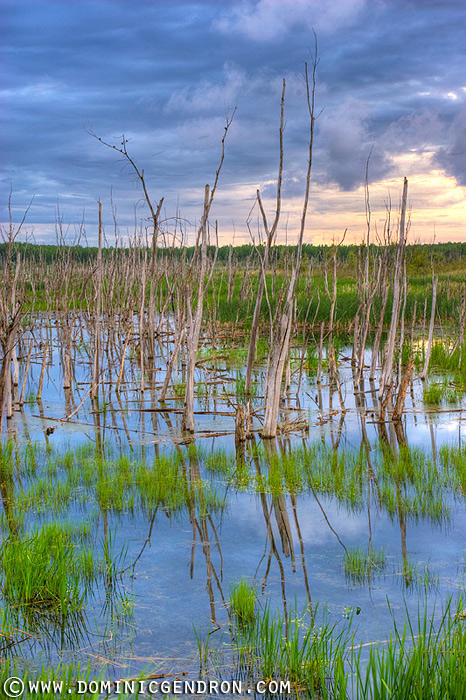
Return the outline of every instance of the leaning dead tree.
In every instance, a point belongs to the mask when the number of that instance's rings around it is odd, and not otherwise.
[[[98,398],[98,391],[100,372],[101,338],[102,294],[102,285],[103,281],[102,268],[102,205],[99,199],[98,204],[98,247],[96,273],[95,296],[95,318],[94,341],[94,349],[93,368],[90,394],[92,399]]]
[[[333,244],[332,249],[332,289],[331,294],[328,288],[328,283],[326,277],[326,287],[330,302],[330,308],[328,330],[328,364],[329,388],[330,408],[331,408],[333,393],[336,387],[338,394],[342,412],[346,412],[338,371],[334,340],[334,326],[337,297],[337,254],[340,247],[343,243],[347,232],[346,229],[341,240],[338,244]]]
[[[375,378],[377,366],[377,360],[382,337],[385,314],[390,287],[389,280],[389,264],[390,242],[391,206],[388,204],[384,225],[383,238],[379,245],[381,249],[379,255],[381,272],[379,282],[379,295],[381,298],[380,312],[376,321],[376,329],[372,349],[372,353],[369,379],[372,383]]]
[[[2,238],[5,244],[5,255],[1,281],[2,285],[2,291],[0,295],[0,347],[2,355],[0,369],[0,435],[2,432],[5,418],[11,418],[13,409],[12,394],[12,361],[17,366],[16,348],[20,334],[24,311],[24,294],[21,257],[15,250],[15,242],[22,228],[31,204],[24,212],[21,222],[16,227],[13,221],[11,198],[11,191],[8,203],[9,213],[9,225],[7,231],[1,230]],[[20,379],[17,375],[15,379],[17,384]]]
[[[307,108],[309,117],[309,134],[307,167],[304,196],[296,254],[284,302],[279,315],[278,323],[272,333],[272,341],[269,355],[265,385],[265,411],[264,422],[261,433],[262,438],[272,438],[276,436],[277,431],[281,392],[281,388],[285,363],[289,352],[290,338],[296,288],[301,265],[303,240],[309,201],[309,197],[315,122],[315,101],[316,73],[318,61],[316,48],[310,77],[307,62],[305,66],[305,77]]]
[[[194,314],[192,309],[191,292],[187,296],[188,336],[187,334],[188,356],[187,370],[185,386],[184,407],[182,422],[182,430],[189,432],[194,432],[194,379],[195,367],[199,345],[199,341],[202,322],[205,287],[205,281],[207,270],[207,258],[208,216],[214,192],[214,187],[211,193],[208,183],[205,187],[203,213],[198,236],[200,240],[200,262],[197,279],[197,302]],[[195,247],[197,252],[199,244]]]
[[[91,131],[90,134],[106,147],[122,155],[135,173],[143,192],[144,198],[150,213],[150,218],[152,225],[151,257],[149,269],[149,289],[148,326],[148,335],[152,348],[155,334],[155,292],[156,281],[155,279],[157,250],[160,231],[160,216],[164,198],[162,197],[157,204],[154,204],[149,193],[145,177],[144,169],[140,169],[133,158],[128,151],[127,146],[128,141],[123,134],[122,138],[121,145],[117,146],[106,141]],[[145,290],[146,278],[143,292],[145,295]],[[140,341],[142,344],[142,337]]]
[[[203,313],[204,296],[214,268],[212,263],[211,274],[207,275],[208,260],[207,256],[208,238],[208,219],[216,191],[225,155],[225,143],[227,135],[235,114],[236,109],[231,117],[227,119],[221,143],[221,152],[219,164],[216,172],[214,182],[211,188],[207,183],[205,187],[203,212],[196,240],[196,246],[190,269],[193,269],[199,257],[197,281],[197,297],[195,310],[193,312],[192,299],[192,292],[187,294],[187,309],[188,329],[186,337],[188,352],[182,425],[183,430],[192,433],[195,427],[194,420],[194,377]]]
[[[280,218],[281,204],[281,192],[283,169],[283,145],[285,92],[286,86],[285,79],[283,79],[282,93],[281,98],[281,112],[279,134],[279,162],[277,182],[276,205],[275,217],[271,226],[269,225],[260,194],[259,188],[256,192],[257,200],[261,215],[265,233],[266,239],[263,257],[261,259],[261,266],[258,286],[251,327],[246,369],[245,390],[245,394],[249,395],[251,391],[252,371],[253,364],[256,358],[257,344],[259,323],[261,308],[266,282],[266,273],[268,268],[270,252],[275,240],[276,233]]]
[[[428,337],[425,355],[424,367],[420,375],[421,380],[425,380],[428,371],[432,347],[433,336],[435,320],[436,307],[437,289],[438,277],[433,275],[434,273],[432,269],[432,298],[431,315],[430,319]]]
[[[377,292],[380,288],[380,282],[383,269],[383,256],[379,254],[375,258],[371,254],[371,212],[369,192],[369,175],[368,171],[370,155],[366,162],[365,183],[366,237],[359,249],[358,256],[358,287],[359,305],[354,322],[354,357],[357,367],[355,374],[355,380],[358,384],[362,381],[364,366],[364,355],[370,326],[373,303]],[[359,253],[362,249],[363,259],[360,263]]]
[[[379,397],[384,407],[390,398],[393,388],[393,364],[397,334],[399,324],[402,301],[404,260],[406,244],[406,231],[405,227],[407,202],[408,181],[405,176],[403,189],[399,227],[399,235],[394,263],[393,284],[393,296],[392,311],[389,331],[385,347],[384,359],[381,376],[379,392]]]

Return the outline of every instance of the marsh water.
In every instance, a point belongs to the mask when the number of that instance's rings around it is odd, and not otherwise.
[[[97,400],[85,398],[90,385],[91,355],[84,336],[76,346],[74,389],[64,391],[59,347],[52,328],[52,343],[41,402],[34,397],[41,359],[33,359],[23,411],[15,411],[8,430],[23,461],[33,460],[35,468],[17,468],[14,479],[4,489],[3,537],[19,519],[26,532],[43,523],[67,523],[99,560],[111,561],[111,571],[95,577],[79,613],[66,620],[41,613],[29,640],[14,651],[23,664],[35,666],[77,661],[105,677],[126,678],[154,672],[199,674],[198,639],[207,639],[217,673],[229,678],[227,635],[229,592],[242,577],[257,589],[259,605],[286,614],[301,613],[311,606],[339,628],[352,622],[356,643],[386,640],[394,618],[400,622],[424,608],[441,617],[443,602],[464,587],[466,514],[464,494],[464,401],[429,407],[423,401],[424,384],[416,377],[409,388],[401,426],[376,422],[377,381],[354,387],[349,348],[342,346],[337,356],[346,412],[324,373],[321,386],[316,385],[316,368],[306,363],[297,393],[299,349],[293,350],[290,388],[282,406],[282,419],[297,426],[272,441],[259,438],[264,390],[265,363],[258,363],[254,373],[253,436],[242,446],[235,446],[235,407],[242,394],[246,341],[204,338],[198,364],[195,407],[196,432],[191,441],[181,430],[183,366],[178,366],[164,404],[157,399],[169,355],[170,341],[161,341],[142,383],[137,358],[128,356],[121,390],[115,394],[106,367]],[[371,553],[371,567],[362,572],[350,564],[356,551]],[[56,420],[72,414],[85,397],[83,404],[69,421]],[[308,421],[308,429],[298,429],[302,420]]]

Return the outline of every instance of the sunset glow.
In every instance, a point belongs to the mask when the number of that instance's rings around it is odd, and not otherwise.
[[[136,179],[115,153],[101,146],[89,133],[95,133],[118,146],[124,133],[131,154],[144,173],[154,202],[164,196],[165,220],[182,217],[188,242],[200,216],[204,184],[214,178],[226,116],[237,110],[226,144],[225,161],[213,210],[222,243],[250,241],[247,221],[258,187],[270,211],[274,208],[281,84],[286,79],[283,208],[277,240],[296,240],[304,181],[308,127],[304,82],[304,62],[312,60],[315,30],[318,44],[316,99],[317,114],[310,211],[305,240],[328,243],[347,229],[347,242],[358,242],[365,231],[364,183],[367,158],[374,240],[382,228],[388,199],[395,219],[404,175],[408,177],[412,241],[466,241],[466,159],[465,155],[466,99],[464,52],[465,5],[461,3],[389,2],[301,0],[246,0],[240,3],[124,1],[3,0],[1,97],[2,105],[1,221],[8,222],[8,194],[12,189],[12,217],[18,221],[34,196],[23,234],[33,240],[54,242],[57,215],[66,225],[71,239],[83,219],[89,242],[95,241],[97,199],[101,198],[108,241],[113,239],[112,199],[116,209],[120,238],[124,240],[146,227],[147,215]]]

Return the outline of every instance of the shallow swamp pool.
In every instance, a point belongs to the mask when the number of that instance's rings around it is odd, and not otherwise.
[[[447,599],[457,600],[464,589],[466,513],[465,502],[466,465],[464,400],[432,407],[424,401],[425,384],[415,378],[411,384],[401,425],[376,420],[376,390],[367,380],[355,390],[347,347],[340,348],[339,371],[345,406],[344,412],[324,373],[322,385],[316,386],[314,370],[305,368],[297,391],[295,370],[282,407],[283,431],[275,441],[259,438],[265,369],[259,362],[254,374],[252,438],[235,446],[235,406],[241,400],[245,353],[220,343],[216,348],[206,342],[198,365],[195,407],[196,431],[192,440],[181,432],[182,366],[163,405],[157,399],[168,352],[162,346],[154,359],[153,372],[142,384],[134,358],[128,357],[122,389],[116,394],[105,380],[97,401],[85,400],[69,421],[59,421],[77,408],[89,387],[89,357],[84,348],[75,365],[74,390],[63,391],[58,347],[52,348],[41,402],[33,397],[40,362],[29,373],[27,403],[9,422],[9,441],[3,442],[1,464],[2,501],[4,621],[26,634],[5,652],[17,660],[20,668],[75,662],[106,678],[119,679],[154,673],[200,674],[199,643],[206,652],[210,676],[235,677],[230,641],[231,591],[244,578],[256,592],[257,609],[274,611],[286,618],[313,614],[340,630],[352,625],[354,645],[386,641],[395,620],[399,623],[425,609],[439,619]],[[57,546],[57,552],[32,563],[43,568],[50,580],[68,571],[67,594],[44,584],[50,598],[36,599],[8,565],[9,547],[19,532],[25,549],[14,552],[17,563],[36,555],[41,532],[46,532],[43,548]]]

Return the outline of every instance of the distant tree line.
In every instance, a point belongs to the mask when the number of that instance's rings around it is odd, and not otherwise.
[[[423,271],[430,269],[432,263],[437,267],[463,264],[466,257],[466,242],[450,242],[431,244],[414,244],[406,246],[406,258],[408,266]],[[98,247],[77,245],[71,246],[25,243],[16,242],[13,246],[23,259],[50,264],[65,253],[74,261],[84,263],[97,259]],[[219,246],[217,253],[217,262],[226,263],[229,259],[235,262],[244,262],[249,258],[254,265],[254,260],[258,257],[252,244],[245,244],[237,246]],[[319,264],[331,255],[331,246],[302,244],[302,258]],[[340,245],[337,252],[338,264],[356,269],[359,245]],[[191,260],[195,250],[195,247],[157,248],[157,256],[161,258],[168,256],[175,259],[185,256],[187,260]],[[296,246],[276,245],[272,253],[273,258],[278,264],[296,253]],[[118,247],[109,246],[102,249],[102,257],[107,260],[115,255],[124,256],[130,254],[131,247]],[[0,261],[5,261],[6,243],[0,243]],[[216,248],[209,245],[209,252],[212,256]],[[379,247],[370,245],[374,252]]]

